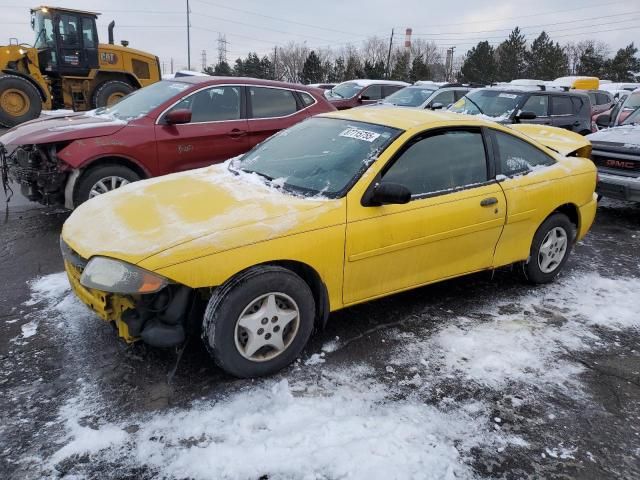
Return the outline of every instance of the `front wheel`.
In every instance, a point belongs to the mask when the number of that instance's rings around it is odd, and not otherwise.
[[[39,117],[42,109],[42,99],[39,92],[33,84],[24,78],[12,75],[2,75],[0,78],[0,125],[11,128],[21,123],[32,120]]]
[[[548,283],[554,280],[568,259],[575,237],[575,228],[567,216],[561,213],[554,213],[543,222],[534,236],[529,258],[523,265],[524,275],[529,282],[536,284]]]
[[[240,274],[215,291],[209,302],[204,317],[202,338],[215,363],[229,374],[243,378],[270,375],[289,365],[300,355],[314,329],[315,303],[310,287],[297,275],[289,270],[274,266],[256,266]]]
[[[99,165],[101,166],[91,167],[82,174],[75,189],[73,204],[75,207],[94,197],[111,191],[133,182],[140,180],[140,176],[130,168],[122,165]]]

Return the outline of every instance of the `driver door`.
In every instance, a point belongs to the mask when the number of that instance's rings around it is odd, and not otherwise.
[[[362,192],[352,190],[347,200],[347,224],[343,299],[345,304],[353,304],[439,280],[492,267],[494,251],[505,223],[506,203],[501,187],[494,181],[489,181],[491,168],[486,156],[483,138],[479,128],[438,129],[411,141],[388,163],[377,181],[398,183],[408,187],[412,194],[411,202],[401,205],[366,206],[362,204]]]

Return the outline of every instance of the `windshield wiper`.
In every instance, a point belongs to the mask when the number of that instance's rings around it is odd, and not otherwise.
[[[241,168],[240,169],[241,171],[248,174],[256,174],[264,178],[269,181],[273,181],[274,179],[274,177],[273,177],[261,172],[253,170],[249,170]]]

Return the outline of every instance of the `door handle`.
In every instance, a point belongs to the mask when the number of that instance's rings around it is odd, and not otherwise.
[[[498,203],[498,199],[494,197],[490,197],[483,199],[480,203],[481,207],[485,207],[494,205]]]
[[[238,138],[243,136],[247,134],[247,132],[243,130],[237,129],[232,129],[228,134],[229,137],[234,138]]]

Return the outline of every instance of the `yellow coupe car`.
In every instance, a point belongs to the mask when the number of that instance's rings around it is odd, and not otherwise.
[[[589,158],[591,146],[581,135],[547,126],[529,125],[504,126],[478,118],[452,113],[393,108],[365,108],[319,115],[274,136],[240,157],[219,165],[134,183],[81,204],[65,223],[60,242],[69,279],[77,296],[105,320],[114,323],[120,336],[129,342],[140,340],[161,348],[182,344],[188,334],[199,333],[218,366],[239,377],[268,375],[288,365],[300,354],[315,327],[323,327],[330,312],[387,295],[458,276],[512,264],[521,265],[526,278],[533,283],[551,282],[563,268],[573,245],[587,233],[596,215],[596,169]]]

